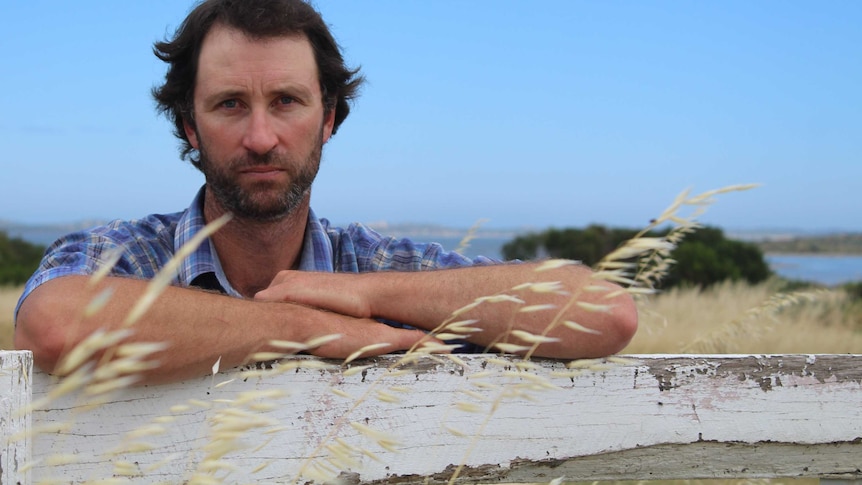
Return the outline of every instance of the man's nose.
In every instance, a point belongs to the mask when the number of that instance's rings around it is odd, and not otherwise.
[[[245,148],[257,154],[262,155],[271,151],[278,144],[278,137],[272,126],[271,120],[269,120],[266,112],[260,112],[250,114],[249,122],[243,140],[243,144]]]

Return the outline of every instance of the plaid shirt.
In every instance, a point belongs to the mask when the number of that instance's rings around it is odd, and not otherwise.
[[[27,283],[15,311],[16,317],[22,301],[37,287],[54,278],[71,275],[91,275],[98,269],[107,252],[122,247],[122,256],[109,274],[144,279],[153,278],[167,263],[180,248],[204,227],[202,188],[186,211],[165,215],[151,215],[139,220],[127,221],[114,221],[104,226],[64,236],[49,247],[39,267]],[[351,224],[345,229],[331,227],[327,219],[318,219],[310,209],[299,265],[300,270],[330,272],[414,271],[491,264],[498,262],[482,256],[472,260],[454,252],[446,252],[438,243],[420,244],[408,240],[385,237],[360,224]],[[235,296],[240,296],[227,281],[212,245],[206,241],[183,261],[173,283],[178,286],[213,289]]]

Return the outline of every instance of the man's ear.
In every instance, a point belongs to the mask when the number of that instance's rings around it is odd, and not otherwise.
[[[194,149],[199,149],[199,143],[197,137],[195,127],[187,119],[183,118],[183,125],[184,131],[189,142]]]
[[[335,108],[324,111],[323,130],[323,136],[322,143],[326,143],[332,135],[335,117]]]

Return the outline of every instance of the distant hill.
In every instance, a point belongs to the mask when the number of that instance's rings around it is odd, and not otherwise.
[[[421,239],[430,237],[447,238],[462,238],[472,231],[470,228],[458,228],[434,224],[404,223],[372,222],[365,225],[382,234],[398,237],[417,238]],[[474,236],[482,238],[513,238],[527,230],[505,229],[491,229],[485,228],[480,225],[475,229]]]
[[[786,238],[752,241],[760,247],[763,252],[768,253],[827,254],[862,254],[862,233],[837,233],[833,234],[812,236],[801,236]]]
[[[54,242],[57,238],[70,233],[103,224],[107,221],[93,220],[88,220],[71,223],[51,224],[24,224],[0,220],[0,231],[4,231],[9,237],[16,237],[38,245],[47,246]]]

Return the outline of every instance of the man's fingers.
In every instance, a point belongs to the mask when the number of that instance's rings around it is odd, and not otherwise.
[[[349,286],[351,279],[334,277],[332,273],[294,272],[281,272],[273,281],[269,287],[256,293],[253,299],[261,301],[296,303],[358,318],[366,318],[371,317],[371,309],[356,291]]]

